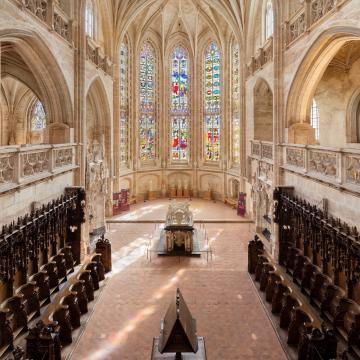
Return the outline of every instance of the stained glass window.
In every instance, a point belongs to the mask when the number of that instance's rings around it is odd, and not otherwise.
[[[274,17],[272,0],[268,0],[266,4],[265,17],[265,38],[266,40],[271,36],[273,35],[274,27]]]
[[[42,104],[40,100],[37,100],[34,105],[32,109],[31,120],[31,127],[32,131],[43,130],[46,126],[46,115]]]
[[[140,159],[143,161],[154,160],[156,155],[155,138],[156,132],[155,109],[155,80],[156,72],[155,74],[156,63],[155,52],[152,46],[147,41],[142,47],[140,53],[139,75],[140,89],[140,119],[139,124],[140,146]]]
[[[88,36],[92,38],[94,37],[94,13],[93,4],[92,0],[88,0],[86,1],[85,16],[85,31]]]
[[[186,51],[183,48],[179,47],[174,50],[173,54],[172,63],[172,85],[171,92],[172,96],[171,101],[171,112],[187,112],[188,110],[188,60]]]
[[[140,118],[140,122],[139,126],[140,130],[140,156],[141,160],[155,160],[155,120],[152,114],[142,114]]]
[[[171,121],[172,133],[172,160],[187,160],[188,156],[188,146],[189,130],[188,117],[184,116],[180,116],[176,117],[172,117]]]
[[[143,112],[154,112],[155,88],[155,83],[154,79],[155,75],[155,59],[154,50],[149,43],[145,43],[142,48],[140,55],[140,110]]]
[[[206,144],[205,151],[205,159],[209,161],[218,161],[220,158],[220,125],[221,123],[220,119],[220,115],[207,115],[205,118],[205,128],[206,132],[205,137],[206,135],[205,144]]]
[[[233,48],[232,69],[232,159],[234,164],[240,164],[240,78],[239,73],[240,69],[239,50],[239,46],[235,45]]]
[[[220,138],[221,118],[220,114],[221,108],[221,87],[220,89],[221,79],[220,75],[221,71],[221,56],[217,45],[213,41],[205,51],[204,66],[205,70],[204,73],[205,78],[204,81],[204,96],[205,128],[205,159],[209,161],[219,161],[220,157]]]
[[[320,118],[319,113],[319,109],[317,103],[313,97],[311,107],[310,121],[311,125],[315,130],[315,139],[318,140],[319,140],[320,131],[319,126]]]
[[[170,101],[171,123],[171,159],[177,161],[184,161],[188,160],[189,148],[189,63],[187,51],[183,47],[178,47],[173,50],[171,61],[171,97]]]
[[[128,93],[127,72],[128,74],[127,63],[128,65],[127,56],[128,56],[126,43],[122,43],[120,47],[119,61],[120,77],[120,161],[122,164],[126,164],[128,159],[128,103],[127,99]]]

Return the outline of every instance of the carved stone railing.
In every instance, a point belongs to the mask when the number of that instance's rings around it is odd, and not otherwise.
[[[97,67],[103,70],[104,72],[112,77],[113,75],[113,65],[109,57],[107,56],[103,53],[103,49],[99,46],[98,46],[94,40],[89,37],[87,37],[87,44],[86,51],[88,60],[93,63]]]
[[[0,193],[16,188],[29,183],[67,171],[77,168],[74,162],[74,157],[75,145],[71,144],[55,144],[53,145],[16,146],[0,147]]]
[[[285,144],[284,147],[284,162],[283,167],[288,170],[335,185],[335,186],[358,192],[360,191],[360,150],[352,149],[327,148],[321,146]]]
[[[273,60],[273,37],[270,37],[266,42],[264,46],[264,47],[258,49],[255,55],[255,56],[252,57],[251,61],[247,66],[247,76],[251,76],[252,75],[257,71],[261,69],[265,64]]]
[[[302,35],[310,31],[313,26],[319,21],[325,18],[326,15],[334,12],[349,0],[312,0],[310,1],[304,1],[303,5],[299,9],[295,14],[293,14],[289,20],[285,22],[284,30],[285,32],[285,46],[288,47],[289,46]]]
[[[73,39],[73,21],[69,17],[60,7],[54,0],[11,0],[21,9],[26,10],[32,14],[50,29],[59,35],[68,42],[72,45]]]
[[[253,140],[252,142],[251,140],[251,156],[254,158],[268,162],[272,162],[273,158],[273,144],[272,142],[264,141]]]

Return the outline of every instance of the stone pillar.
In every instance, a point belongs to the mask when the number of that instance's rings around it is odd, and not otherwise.
[[[277,186],[281,185],[282,182],[281,177],[281,165],[282,149],[280,145],[283,141],[283,132],[284,126],[283,112],[283,58],[282,37],[283,33],[281,25],[282,11],[281,1],[274,1],[274,23],[273,50],[274,82],[273,113],[273,183],[273,189]],[[279,231],[278,224],[275,224],[272,220],[272,231],[271,252],[276,262],[278,260],[279,252]]]

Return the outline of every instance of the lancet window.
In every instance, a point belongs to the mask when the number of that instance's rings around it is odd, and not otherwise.
[[[232,52],[232,159],[234,164],[238,165],[240,162],[240,61],[239,46],[234,44]]]
[[[46,116],[44,108],[40,100],[37,100],[34,104],[32,108],[31,117],[31,129],[32,131],[36,131],[43,130],[46,126]]]
[[[119,67],[120,75],[119,73],[120,83],[120,160],[121,164],[126,164],[128,160],[128,142],[129,144],[128,135],[128,122],[129,118],[128,95],[128,48],[125,42],[120,45],[119,63]]]

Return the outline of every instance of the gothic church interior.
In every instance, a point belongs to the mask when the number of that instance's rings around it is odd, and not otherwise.
[[[239,360],[244,359],[297,360],[360,359],[360,43],[360,1],[349,0],[1,0],[0,11],[0,359],[146,360],[179,359]],[[171,338],[171,311],[176,308],[178,332]]]

